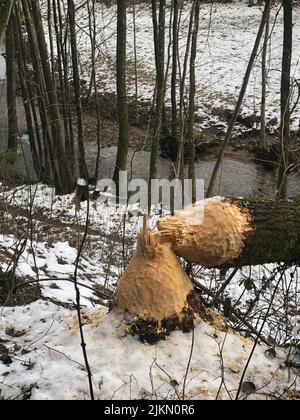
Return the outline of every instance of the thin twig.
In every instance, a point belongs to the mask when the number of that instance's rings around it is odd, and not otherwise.
[[[92,378],[92,374],[88,359],[87,351],[86,348],[86,344],[84,336],[82,320],[81,311],[81,302],[80,304],[81,299],[79,286],[78,281],[78,274],[80,258],[83,251],[84,245],[88,235],[89,220],[90,206],[90,201],[88,196],[87,203],[87,211],[85,229],[84,235],[82,239],[80,246],[79,244],[78,254],[76,259],[74,277],[74,283],[76,294],[76,307],[78,318],[79,328],[81,340],[81,345],[87,373],[88,374],[88,378],[90,393],[91,400],[93,401],[95,400],[94,393]]]

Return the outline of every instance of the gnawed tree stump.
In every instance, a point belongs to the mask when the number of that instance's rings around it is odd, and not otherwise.
[[[284,262],[290,264],[300,264],[300,201],[296,199],[292,200],[275,202],[271,201],[255,201],[224,199],[213,198],[197,203],[197,206],[204,206],[204,214],[201,219],[201,211],[196,213],[191,205],[173,217],[166,217],[159,220],[158,225],[162,241],[171,242],[174,253],[192,263],[197,263],[209,268],[224,268]]]
[[[192,282],[182,268],[176,256],[171,249],[170,244],[160,243],[158,235],[147,230],[140,233],[138,239],[138,250],[120,280],[116,292],[114,310],[125,312],[128,323],[128,330],[133,334],[137,334],[141,340],[153,344],[169,335],[171,331],[178,329],[189,333],[194,327],[194,321],[196,317],[205,317],[205,312],[198,295],[194,290]]]

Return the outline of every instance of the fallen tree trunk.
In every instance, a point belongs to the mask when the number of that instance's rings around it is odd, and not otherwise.
[[[175,253],[190,262],[197,263],[209,268],[224,268],[284,262],[290,264],[300,264],[300,200],[296,199],[285,201],[264,201],[220,199],[214,198],[198,203],[196,209],[191,206],[176,214],[176,216],[163,218],[158,221],[158,227],[162,241],[170,242]]]

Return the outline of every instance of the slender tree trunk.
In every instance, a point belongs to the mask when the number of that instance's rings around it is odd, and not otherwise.
[[[292,45],[293,39],[293,0],[286,0],[283,2],[284,18],[284,28],[283,51],[282,61],[281,84],[281,124],[280,128],[281,136],[281,153],[277,184],[278,198],[287,198],[287,189],[289,165],[289,158],[291,142],[290,135],[290,102],[291,84],[290,80],[291,72]]]
[[[19,81],[21,89],[26,122],[33,162],[36,174],[38,178],[45,182],[50,181],[45,176],[45,172],[43,167],[42,150],[41,140],[39,134],[39,130],[37,118],[35,111],[34,102],[33,98],[28,86],[28,75],[26,71],[26,65],[24,62],[24,51],[20,37],[22,37],[18,23],[16,12],[12,13],[14,29],[14,37],[16,49],[16,55],[18,66]],[[36,125],[36,130],[34,130],[34,122]]]
[[[233,115],[228,127],[227,132],[216,163],[211,178],[207,191],[207,197],[210,197],[213,193],[214,188],[216,181],[221,165],[223,161],[225,151],[228,145],[231,138],[236,121],[241,108],[248,84],[251,73],[261,40],[264,30],[269,8],[270,8],[271,0],[266,0],[264,9],[260,25],[254,45],[249,62],[248,63],[245,75],[240,93],[237,102]]]
[[[138,118],[139,120],[138,111],[138,71],[137,64],[138,66],[137,57],[137,40],[136,19],[136,0],[133,0],[132,4],[133,22],[134,45],[134,59],[135,89],[135,124],[138,125]]]
[[[173,25],[172,38],[173,42],[172,47],[172,68],[171,91],[172,115],[172,134],[173,140],[177,143],[178,130],[177,125],[177,79],[178,57],[178,31],[179,9],[179,0],[173,0],[172,4],[173,6]]]
[[[185,105],[184,100],[184,96],[185,86],[188,69],[188,65],[190,53],[193,27],[195,11],[196,1],[198,0],[193,0],[191,8],[189,27],[184,60],[182,71],[180,71],[180,99],[179,112],[180,116],[179,123],[179,134],[178,143],[177,158],[175,168],[175,176],[179,178],[183,178],[184,154],[184,140],[185,130],[184,109]]]
[[[263,149],[267,147],[266,128],[266,98],[267,76],[267,70],[266,66],[267,60],[267,56],[269,36],[270,28],[270,22],[271,4],[270,4],[266,18],[265,32],[263,48],[262,55],[262,86],[261,109],[261,117],[260,140],[260,145]]]
[[[161,130],[164,93],[165,71],[165,28],[166,6],[166,0],[160,0],[159,9],[159,18],[157,24],[157,11],[153,1],[153,13],[155,14],[153,17],[154,44],[155,48],[156,66],[156,104],[155,115],[154,132],[151,151],[150,174],[150,179],[154,179],[157,174],[157,160]]]
[[[117,87],[118,109],[119,135],[119,139],[117,157],[115,170],[113,179],[118,186],[119,184],[119,175],[120,171],[125,171],[127,167],[128,150],[129,142],[129,128],[128,113],[126,71],[126,59],[127,55],[126,52],[127,30],[127,19],[126,0],[118,0],[117,3]]]
[[[196,184],[195,161],[195,143],[194,124],[195,102],[196,85],[195,70],[195,66],[197,51],[197,46],[199,26],[200,4],[200,0],[196,0],[195,14],[194,19],[194,23],[192,37],[191,53],[190,64],[190,81],[189,104],[187,133],[189,144],[189,177],[192,181],[192,199],[193,203],[196,202]]]
[[[74,179],[70,167],[68,159],[65,153],[62,125],[61,117],[58,104],[57,91],[56,91],[48,58],[47,46],[42,23],[41,13],[39,5],[36,1],[31,1],[30,3],[35,27],[36,29],[42,68],[49,102],[50,124],[51,130],[53,134],[54,148],[55,156],[54,154],[54,159],[57,163],[59,170],[59,179],[56,180],[56,190],[57,194],[67,194],[73,192],[74,188]]]
[[[63,30],[64,26],[62,14],[62,7],[61,2],[56,0],[57,2],[58,19],[59,25],[59,42],[61,46],[61,53],[63,72],[64,89],[66,112],[66,117],[68,124],[68,129],[66,128],[64,129],[68,131],[68,135],[65,139],[65,144],[66,156],[68,156],[70,163],[70,167],[73,174],[75,173],[75,148],[74,141],[73,118],[72,113],[70,96],[69,79],[69,65],[67,47],[67,35],[68,31],[66,27],[65,34],[65,40],[63,34]]]
[[[165,88],[165,37],[166,15],[166,0],[160,0],[159,9],[159,14],[158,25],[157,22],[157,5],[155,0],[153,0],[152,3],[153,25],[156,66],[156,104],[154,122],[154,130],[152,142],[150,161],[150,180],[157,178],[157,162],[162,123],[162,118]],[[151,207],[151,189],[149,189],[149,210]]]
[[[10,158],[13,162],[15,159],[18,146],[18,124],[16,108],[16,52],[14,36],[13,21],[13,13],[12,13],[7,27],[6,36],[6,64],[7,72],[6,70],[7,78],[7,98],[8,120],[8,139],[7,148],[9,152],[11,152]]]
[[[59,170],[58,165],[55,159],[54,144],[48,114],[49,107],[45,81],[41,63],[37,38],[37,34],[31,14],[28,2],[26,0],[22,0],[22,8],[16,7],[16,17],[18,29],[18,38],[20,43],[19,48],[19,53],[24,64],[25,75],[28,82],[28,89],[32,103],[37,97],[39,112],[43,135],[43,153],[39,156],[43,156],[45,169],[48,174],[49,182],[54,180],[55,185],[59,183]],[[34,79],[31,84],[31,79],[27,70],[26,45],[22,31],[22,16],[24,16],[30,46],[29,53],[30,51],[34,72]]]
[[[152,14],[153,35],[154,39],[154,50],[155,56],[156,70],[159,66],[159,64],[158,59],[159,59],[158,55],[159,47],[158,43],[159,39],[158,20],[157,19],[157,0],[151,0]]]
[[[64,130],[65,144],[66,154],[69,158],[71,171],[74,173],[75,160],[74,151],[70,148],[70,144],[73,144],[73,138],[71,141],[71,135],[73,135],[73,131],[70,127],[72,127],[72,119],[68,112],[68,108],[70,100],[68,89],[69,82],[64,80],[67,76],[64,72],[64,67],[63,63],[64,61],[63,48],[64,50],[63,41],[63,28],[61,22],[59,18],[60,14],[58,8],[61,8],[56,0],[52,0],[53,15],[53,19],[56,42],[57,56],[57,62],[59,82],[59,90],[60,106],[62,114]]]
[[[20,11],[16,4],[13,16],[14,20],[14,34],[16,49],[16,54],[18,66],[19,81],[22,93],[23,104],[25,113],[26,121],[34,167],[38,178],[47,183],[51,182],[50,169],[46,170],[45,159],[45,152],[46,144],[44,144],[40,134],[40,123],[38,113],[36,109],[36,100],[31,83],[31,78],[28,71],[28,65],[26,55],[26,50],[20,19]]]
[[[0,42],[1,42],[5,34],[10,17],[10,16],[14,2],[14,0],[0,0]]]
[[[95,11],[95,0],[92,0],[92,7],[88,2],[89,27],[91,46],[92,73],[92,86],[94,89],[95,104],[95,108],[97,119],[97,138],[96,140],[97,144],[96,163],[94,177],[95,183],[97,183],[99,174],[100,159],[101,151],[101,113],[99,99],[98,89],[96,75],[96,52],[95,48],[96,38],[96,29],[97,25]]]
[[[48,32],[50,48],[51,68],[54,82],[55,84],[55,53],[54,49],[53,30],[53,23],[52,14],[53,9],[52,7],[51,0],[47,0],[47,16]]]
[[[85,188],[81,188],[77,190],[77,198],[81,201],[87,200],[89,191],[88,190],[88,171],[86,163],[85,153],[84,138],[83,118],[81,98],[81,92],[79,70],[77,50],[76,27],[75,7],[74,0],[68,0],[68,11],[69,21],[70,37],[72,57],[72,62],[73,78],[75,98],[77,115],[78,156],[78,160],[79,172],[80,178],[84,179],[86,183]]]

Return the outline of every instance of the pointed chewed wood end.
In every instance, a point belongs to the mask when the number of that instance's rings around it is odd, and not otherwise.
[[[205,316],[205,311],[198,296],[194,291],[193,284],[181,266],[176,256],[172,250],[170,244],[160,242],[160,236],[148,230],[144,230],[139,233],[137,251],[120,280],[116,292],[114,310],[126,313],[127,328],[131,333],[139,336],[142,341],[153,343],[165,338],[173,330],[180,329],[186,332],[191,331],[194,327],[194,318]]]
[[[172,244],[172,248],[177,255],[186,259],[187,261],[200,264],[206,267],[221,267],[238,259],[243,252],[247,239],[255,229],[251,212],[247,209],[243,208],[233,201],[219,198],[212,198],[196,203],[196,205],[190,205],[183,210],[176,213],[175,217],[166,217],[159,220],[157,224],[160,232],[162,242],[168,242]]]

